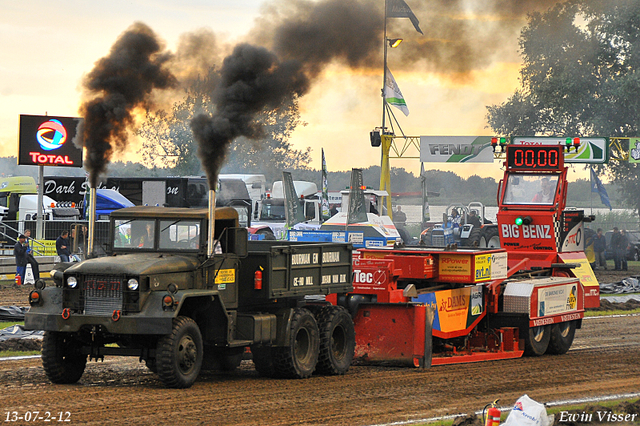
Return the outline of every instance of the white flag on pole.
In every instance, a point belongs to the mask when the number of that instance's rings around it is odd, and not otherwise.
[[[384,92],[385,101],[389,104],[399,109],[407,116],[409,115],[409,110],[407,106],[404,98],[393,76],[388,68],[387,68],[385,85]]]

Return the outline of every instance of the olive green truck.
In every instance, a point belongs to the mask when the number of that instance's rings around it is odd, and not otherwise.
[[[195,382],[201,369],[231,370],[239,366],[249,347],[258,373],[271,377],[305,378],[313,374],[345,374],[352,360],[355,342],[353,322],[345,308],[331,305],[314,296],[346,293],[352,290],[351,244],[334,243],[293,243],[285,241],[248,241],[247,230],[238,226],[238,214],[233,208],[195,209],[152,207],[131,207],[111,213],[109,255],[80,262],[59,264],[52,272],[55,286],[39,280],[29,297],[31,307],[25,318],[25,329],[45,330],[42,353],[43,368],[53,383],[75,383],[81,378],[88,360],[102,359],[106,356],[136,356],[169,388],[188,388]],[[209,218],[213,213],[215,226],[209,227]]]

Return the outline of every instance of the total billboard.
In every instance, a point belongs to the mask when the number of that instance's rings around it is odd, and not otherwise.
[[[579,138],[580,144],[576,150],[572,144],[569,151],[564,153],[564,163],[577,163],[600,164],[607,163],[609,158],[609,143],[608,138]],[[515,136],[511,138],[511,144],[522,145],[560,145],[565,146],[567,138],[553,137],[541,137]]]
[[[76,136],[78,127],[82,118],[47,116],[20,115],[20,125],[18,155],[18,165],[33,165],[79,167],[83,167],[83,150],[75,146],[72,141]]]

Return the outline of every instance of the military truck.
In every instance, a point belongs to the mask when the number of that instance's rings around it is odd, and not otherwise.
[[[105,257],[92,258],[76,264],[60,264],[52,273],[55,287],[39,280],[29,297],[31,308],[25,318],[25,329],[45,330],[42,354],[43,368],[52,383],[75,383],[81,378],[88,360],[98,360],[110,355],[138,357],[169,388],[188,388],[195,382],[201,369],[232,370],[240,364],[248,346],[251,350],[256,368],[262,375],[284,378],[306,378],[313,374],[345,374],[353,357],[355,341],[353,321],[344,308],[313,301],[323,299],[309,296],[347,293],[352,290],[351,244],[337,243],[296,243],[285,241],[248,241],[247,229],[238,226],[238,212],[230,207],[213,208],[195,209],[138,206],[114,211],[110,217],[110,243]],[[216,219],[209,229],[209,217]]]

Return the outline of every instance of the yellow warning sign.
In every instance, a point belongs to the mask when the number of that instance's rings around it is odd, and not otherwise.
[[[218,271],[215,280],[215,284],[228,284],[235,283],[235,269],[224,269]]]

